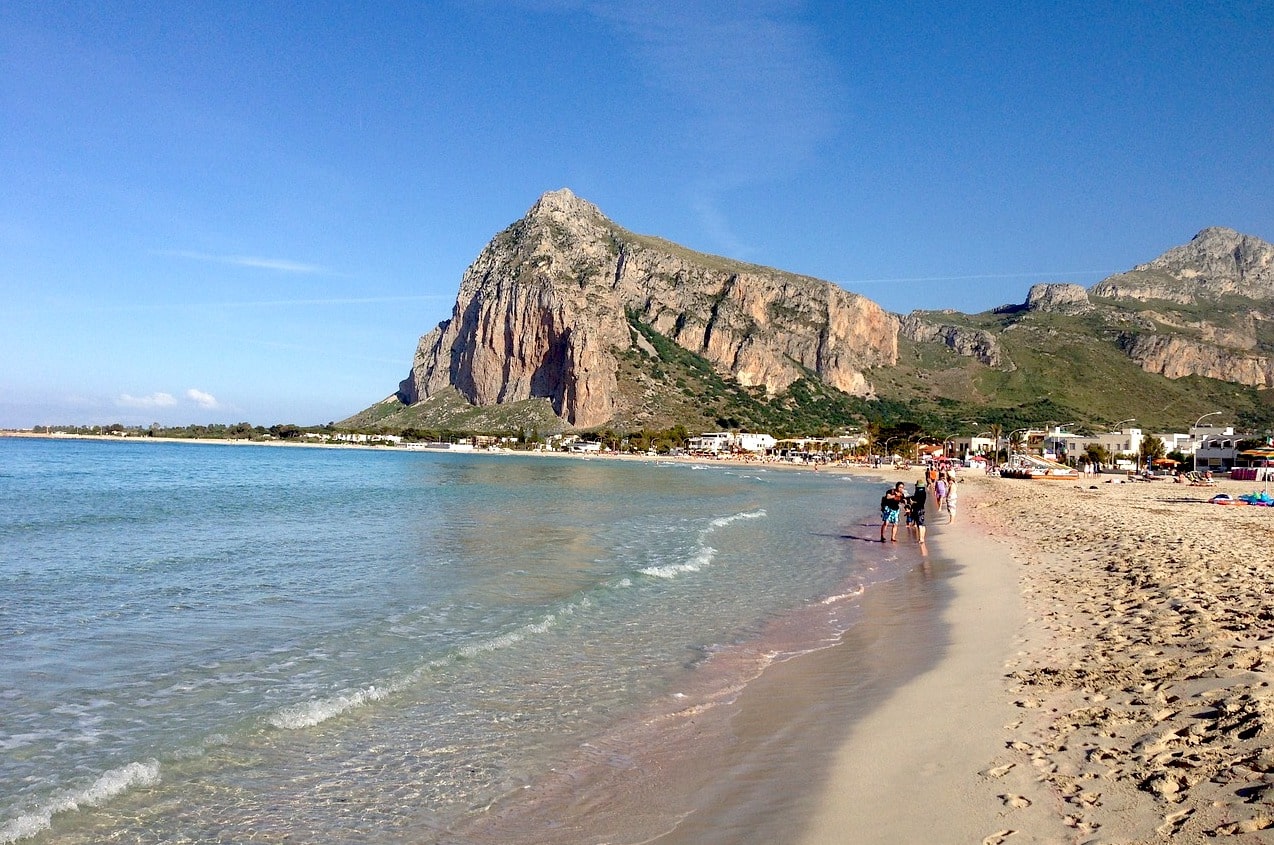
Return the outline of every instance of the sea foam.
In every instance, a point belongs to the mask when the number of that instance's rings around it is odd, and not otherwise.
[[[106,771],[91,784],[83,789],[68,792],[54,799],[44,806],[32,812],[19,816],[0,827],[0,845],[7,845],[22,839],[32,837],[51,826],[53,816],[87,807],[97,806],[135,786],[149,786],[159,783],[159,762],[152,759],[144,762],[134,762],[124,766]]]

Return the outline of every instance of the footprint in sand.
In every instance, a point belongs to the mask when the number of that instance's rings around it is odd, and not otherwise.
[[[1245,821],[1223,825],[1211,833],[1218,835],[1239,835],[1274,829],[1274,820],[1264,816],[1259,816]]]
[[[1163,824],[1156,828],[1156,832],[1162,836],[1172,836],[1179,832],[1186,821],[1193,813],[1194,809],[1187,809],[1168,814],[1164,818]]]
[[[1032,802],[1024,796],[1012,794],[1004,794],[997,796],[1006,806],[1019,809],[1025,808],[1031,806]]]
[[[1009,828],[992,834],[982,840],[982,845],[1001,845],[1009,838],[1018,832]]]
[[[1002,777],[1015,767],[1015,763],[1008,763],[1003,765],[991,768],[978,773],[982,776],[990,778],[997,779]]]

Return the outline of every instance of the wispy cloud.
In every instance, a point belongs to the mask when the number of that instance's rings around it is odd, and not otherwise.
[[[332,275],[332,271],[322,266],[284,259],[237,255],[218,255],[192,251],[178,250],[163,250],[155,253],[204,262],[295,274],[315,274]]]
[[[160,303],[156,302],[113,303],[107,304],[79,300],[53,303],[41,308],[20,308],[13,312],[17,314],[31,314],[52,311],[59,313],[104,313],[186,311],[214,311],[220,309],[286,308],[295,307],[322,307],[444,301],[454,301],[454,295],[410,295],[406,296],[305,298],[291,299]]]
[[[136,397],[129,394],[122,394],[116,399],[116,404],[121,407],[145,409],[150,408],[163,408],[172,407],[178,404],[178,400],[169,393],[161,392],[156,392],[146,396]]]
[[[998,279],[1041,278],[1063,279],[1062,278],[1088,275],[1095,276],[1109,276],[1115,271],[1103,270],[1072,270],[1068,271],[1041,271],[1013,273],[910,277],[841,280],[836,283],[842,285],[859,285],[905,283],[964,281]]]
[[[201,408],[210,410],[220,407],[216,398],[212,395],[206,392],[193,388],[186,390],[185,396]]]
[[[762,184],[797,173],[810,166],[837,132],[846,94],[832,56],[815,27],[802,18],[801,4],[774,0],[742,0],[729,4],[728,15],[716,4],[673,5],[654,0],[631,0],[622,4],[588,3],[584,8],[616,28],[652,87],[671,97],[686,114],[680,145],[700,158],[699,179],[687,190],[706,231],[734,253],[742,247],[730,228],[724,195],[735,188]]]
[[[118,396],[115,401],[117,407],[137,409],[157,409],[177,407],[182,402],[178,398],[167,392],[158,391],[144,396],[135,396],[125,393]],[[216,409],[222,406],[211,393],[190,387],[184,394],[185,399],[203,409],[208,410]]]

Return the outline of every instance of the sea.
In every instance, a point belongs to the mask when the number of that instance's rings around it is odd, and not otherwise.
[[[799,715],[781,709],[753,728],[738,726],[739,702],[779,665],[845,642],[875,591],[914,579],[923,562],[912,544],[877,543],[881,480],[747,464],[609,460],[534,455],[0,437],[0,843],[385,843],[651,841],[721,795],[722,782],[756,776],[756,761],[739,759],[740,730],[755,739]],[[872,672],[850,661],[837,675]],[[834,720],[853,719],[851,698]]]

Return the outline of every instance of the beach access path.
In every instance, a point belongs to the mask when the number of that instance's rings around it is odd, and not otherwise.
[[[1025,481],[966,476],[954,525],[931,517],[933,543],[961,563],[947,614],[951,640],[939,665],[903,686],[851,731],[803,843],[1133,843],[1274,842],[1274,569],[1274,508],[1214,505],[1207,500],[1220,490],[1235,495],[1261,489],[1250,482],[1227,482],[1208,489],[1165,481],[1125,483],[1108,476],[1067,482]]]

